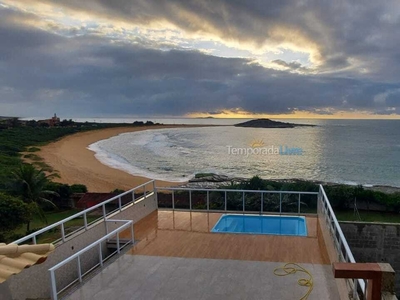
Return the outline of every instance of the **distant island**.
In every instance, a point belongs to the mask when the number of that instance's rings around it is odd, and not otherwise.
[[[268,119],[254,119],[256,120],[251,120],[246,122],[240,123],[233,125],[236,127],[240,127],[261,128],[287,128],[302,127],[306,126],[309,127],[313,127],[317,125],[305,124],[298,124],[275,121]]]

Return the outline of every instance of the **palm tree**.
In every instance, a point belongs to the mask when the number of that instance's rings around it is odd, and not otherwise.
[[[47,220],[42,207],[44,205],[48,205],[56,207],[53,202],[45,198],[47,194],[48,195],[54,195],[58,196],[58,194],[52,191],[45,190],[46,185],[49,183],[50,179],[56,175],[52,174],[46,175],[42,169],[38,170],[33,165],[29,164],[22,164],[19,169],[12,173],[13,181],[14,185],[14,192],[22,198],[22,200],[30,206],[32,213],[37,214],[41,220],[47,224]],[[27,233],[30,228],[30,220],[27,223]]]

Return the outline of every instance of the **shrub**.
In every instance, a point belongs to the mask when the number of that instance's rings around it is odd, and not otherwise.
[[[10,234],[16,229],[30,220],[31,216],[31,210],[29,206],[21,200],[19,199],[3,193],[0,193],[0,239],[5,241]]]

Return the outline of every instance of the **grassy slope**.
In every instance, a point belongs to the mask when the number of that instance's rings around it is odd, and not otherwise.
[[[9,179],[11,173],[19,167],[22,162],[21,152],[34,152],[38,148],[30,146],[39,146],[56,140],[67,135],[79,132],[105,128],[124,126],[134,126],[127,124],[103,124],[81,123],[74,127],[54,127],[50,128],[36,127],[18,127],[7,129],[0,129],[0,190],[6,190]],[[40,168],[46,167],[35,154],[23,153],[26,155],[32,160],[36,160],[36,165]]]
[[[46,213],[47,224],[41,220],[36,215],[31,222],[30,228],[35,231],[57,222],[75,214],[79,212],[79,210],[71,209],[72,210],[59,211]],[[59,227],[56,229],[54,229],[39,236],[38,242],[43,243],[47,243],[55,241],[61,237],[61,232]],[[77,218],[70,221],[65,224],[65,232],[67,233],[70,231],[78,229],[80,227],[84,226],[84,222],[83,218]],[[26,234],[26,224],[17,229],[14,233],[18,235],[25,236]],[[98,216],[87,215],[87,219],[88,223],[95,220],[99,218]]]
[[[354,214],[353,210],[350,210],[346,211],[335,211],[336,216],[339,221],[356,221],[373,222],[396,223],[400,223],[400,214],[393,213],[379,212],[372,212],[362,211],[358,212],[360,213],[361,220]]]

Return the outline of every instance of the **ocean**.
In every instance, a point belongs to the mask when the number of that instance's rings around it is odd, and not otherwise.
[[[400,120],[326,120],[304,119],[280,120],[286,122],[317,125],[312,127],[285,128],[281,129],[243,128],[227,126],[247,120],[241,119],[150,119],[144,119],[167,124],[212,124],[221,126],[209,127],[151,130],[122,134],[93,144],[89,147],[100,161],[109,166],[134,174],[156,179],[178,182],[186,181],[198,173],[209,172],[228,176],[249,178],[256,175],[266,179],[300,179],[351,184],[400,186]],[[118,118],[118,122],[128,120]]]

